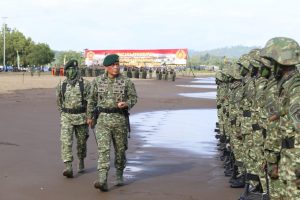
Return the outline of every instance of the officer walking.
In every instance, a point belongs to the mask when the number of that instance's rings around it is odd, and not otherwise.
[[[106,73],[98,77],[93,81],[90,95],[88,99],[88,124],[92,126],[92,114],[95,109],[97,113],[96,140],[98,147],[98,152],[99,156],[98,161],[98,180],[94,182],[94,187],[103,191],[108,191],[108,187],[107,180],[110,167],[110,149],[111,143],[113,143],[115,154],[116,182],[116,186],[121,186],[124,184],[123,179],[123,171],[126,165],[126,151],[128,147],[127,135],[130,130],[129,123],[129,115],[128,111],[137,103],[137,96],[134,84],[130,79],[120,74],[119,60],[119,56],[115,54],[110,54],[105,57],[103,64],[106,68]]]
[[[78,64],[78,60],[70,60],[65,66],[66,78],[63,82],[58,84],[56,92],[58,110],[60,111],[61,115],[61,155],[62,159],[65,164],[65,168],[62,174],[68,178],[73,178],[72,160],[73,162],[72,150],[73,138],[73,134],[75,134],[77,141],[77,154],[79,161],[78,168],[78,172],[81,173],[84,171],[84,159],[86,156],[87,147],[86,144],[88,137],[88,130],[86,114],[87,97],[89,93],[90,89],[90,83],[86,80],[82,79],[79,71]]]

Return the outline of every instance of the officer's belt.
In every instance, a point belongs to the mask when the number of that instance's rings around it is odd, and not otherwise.
[[[99,113],[110,113],[108,114],[112,113],[127,114],[128,114],[128,110],[127,109],[113,108],[107,108],[97,107],[98,114]]]
[[[259,124],[255,123],[257,124],[252,124],[252,127],[253,131],[261,130],[261,126],[260,128]]]
[[[80,108],[72,109],[66,108],[62,108],[62,111],[66,113],[72,114],[76,114],[85,113],[86,111],[86,107],[78,107]]]
[[[243,117],[251,117],[251,111],[247,110],[245,111],[243,111]]]
[[[282,145],[281,143],[282,148],[289,149],[294,148],[295,138],[293,137],[289,137],[291,138],[286,138],[282,140]]]

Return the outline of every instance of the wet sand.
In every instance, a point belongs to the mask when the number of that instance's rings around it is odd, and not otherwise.
[[[75,175],[75,179],[67,179],[62,176],[63,164],[60,158],[59,123],[59,114],[56,108],[54,87],[60,78],[50,76],[46,79],[55,79],[50,81],[52,85],[46,84],[38,87],[50,87],[46,89],[36,89],[20,90],[10,93],[0,94],[0,124],[1,128],[0,141],[0,200],[11,200],[56,199],[89,200],[96,199],[131,200],[148,199],[158,200],[219,199],[226,200],[237,199],[242,190],[229,188],[228,178],[224,177],[222,163],[218,158],[218,154],[212,157],[208,157],[186,151],[173,148],[153,147],[144,147],[143,137],[137,134],[138,128],[133,126],[127,154],[129,168],[125,172],[126,185],[122,187],[114,187],[114,181],[115,177],[113,163],[109,175],[109,192],[103,193],[93,188],[93,182],[97,176],[96,164],[97,160],[96,145],[92,131],[88,142],[88,152],[86,160],[86,173],[80,175],[76,173],[77,158],[75,153],[73,165]],[[132,115],[143,112],[166,110],[199,109],[206,108],[206,109],[215,108],[215,100],[183,97],[177,93],[191,93],[216,91],[212,88],[180,87],[175,85],[191,84],[192,77],[179,77],[176,82],[149,80],[134,80],[139,98],[137,105],[131,111]],[[138,167],[138,171],[133,167]]]

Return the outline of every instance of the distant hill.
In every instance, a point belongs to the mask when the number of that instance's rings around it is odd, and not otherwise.
[[[258,48],[260,47],[254,46],[251,47],[239,45],[237,46],[227,47],[215,49],[210,50],[202,51],[189,50],[189,56],[200,55],[200,56],[202,55],[209,54],[214,56],[221,57],[225,56],[229,58],[237,58],[241,56],[243,54],[248,53],[251,49]]]

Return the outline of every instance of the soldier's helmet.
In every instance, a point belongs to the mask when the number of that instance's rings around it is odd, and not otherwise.
[[[222,75],[221,71],[217,71],[215,74],[215,78],[220,81],[223,81],[222,76]]]
[[[228,69],[226,65],[225,67],[222,67],[224,68],[220,71],[222,76],[222,80],[223,82],[227,82],[229,77],[228,73]]]
[[[241,74],[239,73],[241,73],[240,70],[240,65],[236,64],[233,64],[232,67],[231,73],[233,78],[237,80],[241,80],[242,78]]]
[[[253,67],[258,68],[260,67],[260,63],[258,61],[260,58],[260,49],[253,49],[249,52],[248,56],[249,55],[250,62]]]
[[[238,59],[237,64],[240,65],[242,67],[244,67],[249,70],[250,70],[250,65],[249,56],[248,54],[244,54]]]
[[[270,68],[272,68],[274,65],[273,66],[270,60],[263,57],[262,56],[262,51],[265,49],[261,49],[260,51],[260,55],[258,59],[256,60],[259,62],[264,66]]]
[[[300,63],[300,48],[298,43],[294,40],[290,38],[282,37],[276,37],[269,40],[264,47],[261,52],[261,56],[268,59],[272,59],[278,63],[282,65],[288,65],[286,66],[292,65],[296,65]]]

